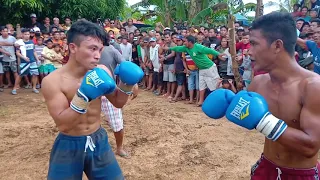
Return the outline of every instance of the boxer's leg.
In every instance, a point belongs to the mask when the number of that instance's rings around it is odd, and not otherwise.
[[[64,135],[60,133],[56,139],[52,148],[50,157],[48,175],[47,180],[77,180],[82,179],[83,172],[84,168],[84,162],[86,154],[85,155],[85,150],[86,136],[80,136],[76,137]]]
[[[88,153],[88,157],[86,158],[85,165],[85,172],[88,178],[88,179],[93,180],[99,180],[97,179],[106,180],[123,180],[124,178],[120,167],[117,161],[108,141],[108,137],[106,131],[102,128],[101,127],[98,131],[91,135],[90,135],[95,146],[92,151],[88,149],[87,151]]]

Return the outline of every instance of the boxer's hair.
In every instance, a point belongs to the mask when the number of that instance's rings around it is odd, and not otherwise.
[[[283,41],[284,50],[285,49],[289,55],[293,56],[295,51],[295,47],[297,38],[297,33],[296,24],[291,14],[289,13],[272,12],[272,13],[262,16],[253,21],[252,26],[249,31],[256,30],[260,30],[262,34],[270,45],[275,41],[279,39]]]
[[[67,44],[74,43],[78,46],[80,45],[80,44],[84,39],[84,37],[91,37],[96,38],[102,41],[104,45],[107,45],[107,38],[106,33],[103,29],[102,27],[101,27],[97,24],[90,22],[86,20],[80,20],[76,22],[75,22],[68,31],[67,34]]]

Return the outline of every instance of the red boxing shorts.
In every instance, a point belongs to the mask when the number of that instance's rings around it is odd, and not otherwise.
[[[308,169],[302,169],[286,168],[280,167],[275,164],[269,160],[267,159],[262,155],[261,157],[256,164],[252,166],[251,173],[251,180],[319,180],[319,175],[318,175],[320,168],[320,164],[318,163],[316,167]]]

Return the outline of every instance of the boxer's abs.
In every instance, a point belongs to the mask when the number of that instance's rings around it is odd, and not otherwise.
[[[287,149],[280,144],[276,142],[273,142],[267,139],[266,139],[263,153],[265,157],[277,165],[281,167],[293,168],[306,169],[315,167],[317,163],[317,156],[316,156],[312,158],[307,158],[295,152],[293,152],[288,149]]]
[[[64,131],[60,131],[61,133],[72,136],[81,136],[88,135],[93,133],[99,129],[101,125],[101,116],[100,118],[101,110],[101,101],[102,100],[98,99],[91,102],[88,108],[87,113],[80,115],[79,120],[78,118],[78,123],[72,127],[66,128],[70,130],[63,132]]]

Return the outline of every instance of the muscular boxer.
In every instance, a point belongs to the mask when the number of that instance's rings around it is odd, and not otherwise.
[[[44,78],[42,82],[42,92],[44,96],[48,110],[60,132],[57,137],[52,148],[50,158],[48,176],[48,180],[80,180],[84,171],[89,179],[98,179],[109,180],[124,179],[121,170],[109,145],[106,131],[101,126],[101,121],[100,117],[101,109],[101,96],[105,96],[114,106],[119,108],[123,107],[131,93],[132,87],[142,78],[143,74],[142,70],[137,66],[130,62],[121,63],[115,72],[120,78],[121,82],[118,87],[116,85],[109,70],[104,66],[101,68],[97,67],[105,39],[105,34],[104,30],[95,24],[85,20],[80,20],[72,25],[67,35],[67,40],[70,52],[69,56],[69,60],[67,64]]]
[[[249,87],[248,91],[242,91],[235,95],[232,91],[223,89],[217,90],[210,94],[203,105],[203,111],[210,117],[216,119],[223,117],[225,114],[227,119],[236,124],[248,129],[255,129],[266,136],[263,153],[258,162],[252,167],[251,176],[251,180],[309,180],[319,179],[319,172],[320,166],[317,160],[320,146],[320,96],[315,94],[320,91],[320,78],[317,74],[304,69],[298,65],[294,58],[294,49],[297,38],[295,23],[293,19],[289,13],[281,13],[275,12],[263,16],[255,20],[252,24],[250,39],[251,47],[249,53],[252,59],[256,60],[255,70],[262,70],[269,73],[255,77]]]

